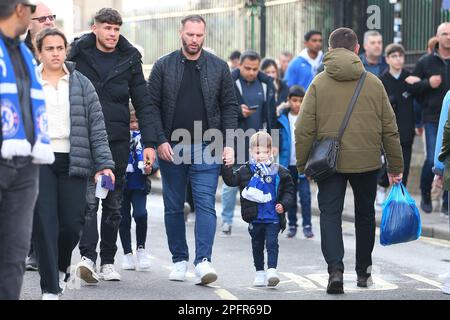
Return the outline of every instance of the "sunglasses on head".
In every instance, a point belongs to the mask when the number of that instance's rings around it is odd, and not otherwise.
[[[30,8],[32,14],[34,14],[36,12],[36,8],[37,6],[32,4],[26,3],[22,3],[22,5],[23,5]]]
[[[43,16],[34,18],[31,19],[34,20],[35,20],[39,22],[39,23],[43,23],[48,19],[50,21],[54,21],[56,19],[56,15],[51,15],[47,16]]]

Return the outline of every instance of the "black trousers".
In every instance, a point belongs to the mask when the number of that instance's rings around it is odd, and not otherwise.
[[[336,174],[324,181],[318,183],[318,202],[320,211],[321,241],[322,252],[328,265],[328,273],[338,270],[344,272],[344,266],[343,262],[344,254],[344,248],[342,232],[342,215],[347,185],[349,181],[354,193],[355,209],[356,251],[356,273],[361,274],[368,272],[368,268],[372,266],[372,261],[371,257],[375,240],[375,232],[376,228],[374,202],[376,197],[378,170],[370,172],[357,174]]]
[[[29,250],[31,237],[33,218],[33,211],[38,194],[38,181],[39,167],[30,163],[24,167],[16,169],[8,167],[0,163],[0,300],[19,300],[25,269],[25,260]]]
[[[117,251],[117,245],[116,245],[121,219],[121,213],[120,213],[126,169],[128,162],[130,146],[128,142],[124,143],[110,143],[110,147],[115,165],[115,170],[114,172],[116,181],[115,186],[115,190],[109,192],[107,198],[102,200],[102,211],[100,231],[100,251],[101,265],[110,264],[114,264],[114,258]],[[93,177],[89,179],[86,197],[87,206],[86,211],[85,223],[79,247],[81,256],[87,257],[95,263],[98,257],[97,248],[99,237],[97,214],[99,207],[99,199],[95,197],[95,190],[96,186]]]
[[[402,145],[401,144],[404,161],[403,183],[406,187],[407,186],[409,173],[410,169],[411,160],[412,156],[412,144],[404,144],[406,145]]]
[[[40,284],[43,293],[58,294],[61,290],[59,286],[59,272],[68,273],[71,262],[72,252],[79,242],[80,234],[84,221],[87,178],[69,177],[69,155],[56,153],[54,164],[40,167],[39,194],[34,215],[33,234],[33,246],[35,251],[41,278]]]

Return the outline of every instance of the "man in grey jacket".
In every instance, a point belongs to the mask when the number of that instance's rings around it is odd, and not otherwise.
[[[207,156],[213,156],[207,150],[208,143],[203,140],[203,134],[209,129],[221,130],[225,138],[227,128],[235,130],[237,126],[237,103],[230,74],[227,63],[202,49],[205,36],[206,22],[201,16],[193,15],[183,19],[180,33],[183,46],[182,48],[163,57],[154,65],[148,84],[152,107],[156,121],[158,153],[163,183],[163,193],[165,208],[165,222],[169,247],[174,265],[169,279],[173,281],[185,281],[189,256],[186,240],[184,215],[183,211],[187,180],[191,181],[196,213],[196,253],[195,262],[196,284],[209,284],[217,279],[217,275],[211,264],[212,249],[216,228],[215,196],[220,168],[220,164],[216,162],[212,164],[207,163],[203,157],[194,159],[197,153]],[[175,135],[180,132],[186,134],[189,140],[179,144],[188,147],[182,149],[185,153],[181,162],[173,153],[178,139]],[[234,161],[234,150],[226,146],[222,155],[226,164],[231,165]]]

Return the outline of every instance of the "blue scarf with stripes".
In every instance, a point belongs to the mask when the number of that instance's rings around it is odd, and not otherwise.
[[[33,147],[27,140],[23,122],[16,78],[6,45],[0,36],[0,98],[2,139],[1,156],[5,159],[11,159],[18,156],[23,157],[32,156],[34,164],[50,164],[54,162],[54,154],[50,145],[50,139],[48,133],[48,124],[45,99],[40,78],[38,74],[37,64],[30,51],[23,42],[20,45],[20,50],[30,76],[30,93],[35,139]]]

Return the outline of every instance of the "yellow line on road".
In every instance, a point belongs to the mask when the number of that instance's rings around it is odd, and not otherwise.
[[[428,244],[430,244],[447,248],[450,248],[450,241],[439,239],[425,237],[421,237],[420,240],[420,242],[424,242]]]
[[[226,300],[239,300],[238,298],[231,293],[225,289],[217,289],[219,290],[215,290],[215,294],[217,294],[221,299]]]

